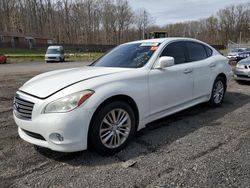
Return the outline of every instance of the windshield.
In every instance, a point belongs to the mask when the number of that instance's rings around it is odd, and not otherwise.
[[[245,49],[234,48],[236,49],[232,49],[231,52],[243,52],[244,50]]]
[[[161,43],[152,43],[148,42],[150,43],[143,43],[127,44],[121,45],[117,47],[107,54],[92,64],[91,66],[109,67],[113,67],[134,68],[138,68],[142,67],[146,64],[157,49],[160,44]]]
[[[48,49],[46,53],[47,54],[61,54],[61,53],[60,49]]]

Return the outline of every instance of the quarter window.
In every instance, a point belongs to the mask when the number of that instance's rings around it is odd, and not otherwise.
[[[205,47],[207,54],[208,57],[212,56],[213,52],[209,47],[205,46]]]
[[[202,60],[207,58],[207,53],[205,48],[204,45],[194,42],[189,42],[185,43],[187,44],[187,49],[189,56],[189,61],[197,61]]]
[[[163,51],[161,55],[161,57],[164,56],[169,56],[174,58],[175,62],[175,64],[179,64],[187,62],[186,59],[186,51],[185,44],[182,42],[174,42],[170,44],[166,46],[166,47]]]

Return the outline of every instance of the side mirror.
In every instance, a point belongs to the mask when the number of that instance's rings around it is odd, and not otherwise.
[[[169,56],[162,56],[164,57],[160,57],[154,67],[156,69],[163,69],[167,67],[173,66],[174,64],[174,58]]]

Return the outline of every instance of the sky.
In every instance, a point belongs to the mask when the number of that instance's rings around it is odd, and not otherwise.
[[[193,20],[197,20],[211,16],[211,15],[215,15],[217,11],[233,4],[235,5],[243,3],[250,3],[250,0],[128,0],[130,4],[135,11],[141,8],[146,9],[155,19],[155,24],[161,26],[171,23],[181,22]]]

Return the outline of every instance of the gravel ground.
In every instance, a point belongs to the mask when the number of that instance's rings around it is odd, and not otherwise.
[[[47,149],[35,148],[30,144],[20,139],[17,133],[17,128],[12,117],[12,101],[16,90],[26,81],[38,73],[56,69],[81,66],[87,63],[74,63],[51,64],[35,63],[9,64],[0,66],[0,77],[1,81],[0,94],[0,187],[250,187],[250,84],[245,83],[239,84],[232,81],[229,86],[224,103],[221,107],[214,109],[204,104],[199,105],[166,118],[150,123],[144,130],[140,131],[126,149],[111,157],[103,157],[91,151],[86,151],[68,154],[54,152]]]

